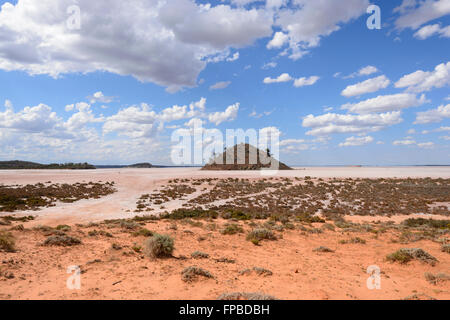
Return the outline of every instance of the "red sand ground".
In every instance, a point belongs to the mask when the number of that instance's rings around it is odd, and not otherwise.
[[[297,229],[276,234],[283,237],[275,241],[264,241],[257,247],[244,238],[249,226],[241,222],[246,233],[234,235],[223,235],[218,231],[225,221],[217,220],[218,230],[210,231],[205,228],[207,222],[201,227],[178,223],[176,231],[171,228],[172,222],[160,221],[145,224],[149,230],[171,235],[175,238],[175,257],[186,256],[187,260],[171,258],[153,260],[131,249],[135,244],[142,245],[145,237],[135,237],[119,228],[108,229],[104,227],[80,228],[74,224],[116,218],[131,218],[138,198],[170,178],[209,177],[259,177],[258,173],[202,172],[196,169],[147,169],[141,170],[99,170],[95,172],[54,171],[0,171],[0,184],[47,182],[116,181],[118,192],[102,199],[81,201],[73,204],[63,204],[32,213],[38,216],[37,220],[24,224],[27,229],[37,225],[70,224],[74,229],[68,233],[83,240],[82,245],[66,248],[40,246],[46,237],[39,231],[14,231],[18,253],[0,253],[0,299],[215,299],[224,292],[261,292],[282,299],[400,299],[416,294],[425,298],[429,296],[439,299],[450,299],[450,281],[433,285],[425,280],[424,272],[450,274],[450,255],[440,251],[440,244],[425,240],[404,245],[390,241],[398,236],[389,230],[376,239],[372,233],[325,231],[321,234],[303,234]],[[426,176],[450,178],[450,168],[378,168],[339,168],[335,170],[315,168],[280,173],[280,176],[349,177],[385,177]],[[440,260],[434,267],[414,260],[405,265],[385,261],[385,256],[402,247],[417,247],[423,249]],[[190,283],[182,282],[181,270],[193,264],[211,272],[215,279],[203,279]],[[82,270],[80,290],[70,290],[66,288],[67,268],[72,265],[80,265]],[[369,290],[365,282],[369,276],[365,271],[372,264],[381,268],[381,290]],[[273,272],[272,276],[241,275],[240,270],[260,266]],[[88,237],[88,231],[102,229],[113,234],[113,238],[101,236]],[[367,240],[367,244],[340,244],[339,240],[357,237]],[[198,260],[190,258],[190,254],[198,250],[208,253],[211,258]],[[317,253],[312,250],[319,246],[326,246],[336,251],[332,253]],[[215,262],[219,258],[235,259],[235,264]],[[117,251],[110,247],[114,242],[123,248]],[[390,218],[399,223],[404,217],[397,217]],[[3,275],[14,274],[14,279],[8,279]],[[351,217],[358,222],[368,218]],[[11,227],[0,227],[3,231]]]

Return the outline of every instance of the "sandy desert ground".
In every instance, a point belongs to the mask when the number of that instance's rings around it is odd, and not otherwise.
[[[339,227],[336,221],[302,223],[298,221],[287,222],[242,220],[232,221],[242,229],[235,234],[222,234],[231,221],[223,219],[193,219],[131,220],[137,215],[155,215],[181,208],[189,201],[211,190],[208,185],[182,197],[153,206],[151,211],[136,212],[136,206],[143,194],[149,194],[169,185],[169,180],[182,179],[238,178],[256,181],[266,178],[259,172],[214,172],[191,169],[119,169],[84,171],[0,171],[0,185],[21,185],[51,182],[55,183],[114,182],[117,192],[97,199],[81,200],[70,204],[58,202],[56,206],[34,211],[0,213],[0,217],[12,215],[16,217],[31,215],[36,219],[29,221],[13,221],[10,225],[0,226],[0,231],[8,232],[15,238],[16,252],[0,252],[0,299],[216,299],[224,293],[257,293],[281,299],[419,299],[450,299],[450,282],[446,277],[426,278],[424,273],[450,275],[450,254],[441,249],[450,241],[448,232],[432,239],[427,236],[405,242],[405,232],[416,233],[423,230],[406,230],[399,227],[406,218],[450,219],[447,215],[426,214],[379,216],[345,216],[347,227]],[[273,179],[278,180],[285,178],[302,180],[306,177],[314,177],[326,181],[331,178],[450,178],[450,167],[341,168],[296,168],[296,170],[280,172]],[[141,251],[147,237],[136,232],[143,229],[156,233],[169,235],[175,240],[175,249],[172,257],[161,259],[150,258]],[[387,260],[386,256],[402,248],[421,248],[438,260],[433,264],[414,260],[404,264]],[[81,244],[67,247],[41,245],[60,225],[67,225],[66,234],[81,240]],[[245,238],[256,225],[272,226],[276,241],[263,241],[257,246]],[[67,268],[74,265],[81,267],[81,290],[67,289]],[[194,281],[182,281],[182,271],[189,266],[196,266],[210,272],[212,278],[200,277]],[[374,265],[381,269],[381,288],[373,290],[367,288],[367,268]],[[329,248],[332,252],[317,252],[313,250],[321,246]],[[199,257],[191,254],[198,251],[206,254]],[[448,208],[450,203],[440,203]]]

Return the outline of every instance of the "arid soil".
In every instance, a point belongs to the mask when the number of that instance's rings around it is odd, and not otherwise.
[[[448,202],[430,201],[446,198],[450,168],[444,167],[405,168],[300,168],[290,171],[281,171],[274,177],[266,177],[257,172],[213,172],[196,169],[135,169],[79,171],[0,171],[0,185],[21,185],[51,182],[55,184],[114,182],[115,192],[97,199],[82,199],[72,203],[56,202],[54,207],[45,207],[38,211],[20,211],[0,213],[0,239],[13,239],[14,250],[0,250],[0,299],[215,299],[234,293],[258,293],[257,298],[303,299],[450,299],[450,256],[448,246],[450,242]],[[433,178],[424,182],[430,188],[420,188],[415,197],[427,202],[430,208],[440,207],[442,214],[425,214],[418,210],[415,214],[359,215],[298,215],[266,216],[255,219],[234,211],[231,218],[220,211],[217,217],[198,217],[190,201],[211,192],[218,180],[231,178],[248,179],[253,184],[263,179],[281,183],[287,178],[295,185],[306,181],[313,176],[313,181],[354,178]],[[174,241],[174,250],[169,257],[159,258],[146,254],[146,240],[156,233],[170,236]],[[403,256],[387,257],[401,248],[420,248],[437,260],[432,262],[419,256],[404,260]],[[68,266],[81,266],[81,288],[73,291],[67,288]],[[367,283],[369,266],[378,266],[380,271],[380,289],[369,290]],[[192,265],[211,273],[212,278],[199,276],[184,282],[182,272]],[[257,241],[247,235],[262,228],[274,237]],[[214,197],[214,201],[201,207],[210,212],[227,202]],[[80,239],[70,246],[54,245],[49,239]],[[169,215],[181,208],[191,217]],[[227,192],[234,197],[242,189],[232,188]],[[35,220],[17,221],[19,217],[32,215]],[[143,195],[147,195],[144,209],[138,209]],[[173,185],[184,185],[190,187],[174,189]],[[167,215],[164,219],[152,218],[160,214]],[[407,200],[413,210],[416,204]],[[430,218],[438,222],[429,225]],[[315,250],[323,246],[330,250]]]

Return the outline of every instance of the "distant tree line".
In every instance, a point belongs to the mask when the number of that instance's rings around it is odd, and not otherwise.
[[[60,169],[79,170],[96,169],[96,167],[90,164],[86,163],[69,163],[59,164],[55,163],[51,164],[42,164],[31,162],[24,161],[20,161],[16,160],[17,161],[6,161],[0,162],[0,169],[6,170],[19,169]]]

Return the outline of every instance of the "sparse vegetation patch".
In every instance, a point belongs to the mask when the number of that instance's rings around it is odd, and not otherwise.
[[[397,262],[405,264],[414,259],[433,265],[435,265],[438,261],[437,259],[425,251],[419,248],[402,248],[391,254],[387,256],[387,260],[393,262]]]
[[[76,202],[82,199],[97,199],[115,192],[114,183],[100,183],[88,182],[90,183],[63,184],[39,183],[34,185],[18,186],[8,186],[0,185],[0,212],[8,212],[32,210],[37,210],[44,207],[54,206],[57,201],[68,203]]]

